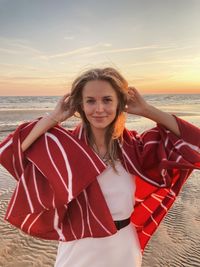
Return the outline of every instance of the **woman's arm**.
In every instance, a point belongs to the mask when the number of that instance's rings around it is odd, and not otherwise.
[[[24,151],[39,137],[44,133],[57,124],[57,123],[54,119],[53,114],[52,116],[51,114],[44,117],[36,123],[32,130],[22,143],[21,146],[22,151]]]
[[[70,99],[70,94],[66,94],[60,99],[52,113],[44,117],[38,121],[29,134],[24,140],[21,145],[22,151],[24,151],[29,147],[30,147],[33,142],[44,133],[54,126],[58,123],[63,121],[69,118],[74,114],[74,110],[71,106]]]
[[[171,131],[179,137],[180,137],[180,131],[178,125],[174,116],[166,112],[160,110],[154,107],[155,106],[148,105],[145,110],[143,116],[156,122],[157,123],[161,124]]]
[[[128,96],[128,100],[127,104],[128,106],[126,111],[131,114],[133,114],[145,117],[154,121],[157,123],[161,124],[178,136],[180,136],[180,133],[178,125],[174,116],[169,113],[162,111],[147,103],[144,99],[135,88],[131,87],[129,87]]]

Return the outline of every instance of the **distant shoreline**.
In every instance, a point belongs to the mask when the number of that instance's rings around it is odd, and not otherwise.
[[[143,96],[154,95],[200,95],[200,91],[199,93],[189,93],[191,92],[185,93],[179,93],[181,92],[173,93],[165,93],[167,92],[161,93],[155,93],[151,92],[153,93],[144,94],[142,93]],[[0,95],[1,98],[1,96],[4,97],[61,97],[62,95],[62,94],[60,95]]]

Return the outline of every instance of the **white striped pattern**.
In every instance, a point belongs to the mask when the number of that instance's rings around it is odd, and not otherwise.
[[[167,135],[165,142],[164,141],[164,146],[167,147],[168,145],[169,137]]]
[[[165,208],[166,213],[168,211],[167,207],[162,203],[161,202],[161,206],[164,210]]]
[[[154,212],[149,208],[143,203],[141,203],[142,206],[152,214]]]
[[[151,237],[151,235],[147,233],[143,230],[142,233],[147,236],[150,237]]]
[[[147,134],[153,132],[158,133],[159,131],[155,129],[149,129],[151,130],[147,130],[142,133],[142,138]]]
[[[132,167],[138,174],[139,176],[143,178],[143,179],[147,181],[151,184],[154,184],[156,186],[163,187],[167,184],[164,183],[162,184],[158,184],[157,182],[155,182],[151,179],[145,176],[138,170],[137,170],[135,166],[130,159],[123,148],[122,147],[122,152],[125,156],[129,162],[129,163]]]
[[[84,195],[86,203],[86,208],[87,218],[87,222],[91,237],[92,235],[93,237],[93,235],[90,223],[89,216],[89,211],[88,213],[89,207],[88,208],[89,204],[88,197],[86,191],[87,190],[83,190]]]
[[[179,162],[182,158],[182,156],[180,154],[176,160],[176,162]]]
[[[158,223],[156,221],[153,217],[153,215],[151,215],[152,222],[153,221],[156,225],[157,227],[158,225]]]
[[[13,199],[12,203],[9,209],[9,211],[6,217],[7,220],[10,216],[13,210],[16,200],[17,196],[18,196],[19,186],[19,181],[16,186],[16,188],[14,192]]]
[[[23,229],[23,228],[28,219],[31,215],[32,214],[28,214],[25,218],[20,227],[21,229],[22,231]]]
[[[81,215],[81,227],[82,229],[81,238],[83,238],[85,230],[84,220],[83,211],[82,207],[77,197],[76,199],[75,199],[79,207]]]
[[[40,120],[36,119],[30,122],[25,126],[24,125],[23,130],[30,127],[31,125],[39,121]]]
[[[100,221],[94,213],[89,203],[89,200],[88,202],[88,206],[90,210],[91,213],[100,226],[109,234],[111,235],[112,234]]]
[[[152,196],[151,197],[158,201],[158,202],[162,202],[162,200],[164,197],[154,193],[150,195]]]
[[[30,196],[27,186],[24,175],[24,173],[22,173],[21,178],[21,179],[24,189],[28,202],[30,209],[31,213],[34,213],[34,210],[32,202]]]
[[[176,197],[176,194],[171,188],[169,192],[172,196]]]
[[[130,222],[134,224],[133,225],[137,228],[141,228],[141,225],[138,225],[132,222]]]
[[[167,172],[167,170],[165,169],[163,169],[161,170],[161,174],[164,178],[166,176]]]
[[[49,133],[45,133],[45,139],[46,147],[49,158],[57,173],[63,185],[67,192],[68,196],[68,202],[69,202],[73,199],[72,188],[72,173],[71,168],[69,163],[68,158],[61,144],[58,139],[58,138],[53,135]],[[63,178],[56,165],[51,155],[48,144],[47,136],[51,138],[55,143],[58,147],[63,157],[65,164],[66,170],[67,168],[68,180],[68,188],[66,184],[66,183],[63,179]]]
[[[135,197],[135,199],[137,202],[141,202],[145,200],[143,199],[142,199]]]
[[[29,235],[32,227],[39,218],[43,213],[43,211],[38,214],[38,215],[33,221],[30,225],[28,229],[28,230]]]
[[[81,139],[83,129],[83,125],[81,123],[80,131],[79,132],[78,139]]]
[[[171,199],[174,200],[174,197],[168,194],[167,196],[166,194],[166,197]]]
[[[17,169],[15,165],[15,158],[13,154],[12,157],[12,163],[15,174],[15,175],[18,181],[20,178],[20,177],[17,171]]]
[[[43,177],[47,179],[45,175],[36,163],[31,160],[27,155],[26,157],[31,163],[32,164],[35,166],[36,166],[36,167],[40,172],[43,176]]]
[[[21,146],[20,139],[18,139],[18,156],[20,164],[21,169],[21,173],[25,172],[24,171],[24,168],[22,160],[22,155]]]
[[[59,218],[57,209],[55,209],[54,220],[54,228],[58,234],[59,235],[59,239],[60,241],[64,241],[65,239],[64,235],[63,235],[62,231],[59,227]]]
[[[76,236],[72,226],[72,224],[69,216],[67,212],[67,217],[70,228],[71,231],[75,240],[79,239],[76,237],[78,236]]]
[[[32,163],[32,169],[33,177],[34,185],[38,201],[43,208],[47,210],[48,208],[43,204],[41,199],[40,196],[37,184],[35,172],[35,167]]]
[[[167,184],[166,178],[167,172],[167,170],[166,169],[162,169],[161,172],[162,177],[165,184]]]
[[[143,147],[144,148],[149,145],[158,144],[161,142],[159,141],[149,141],[148,143],[147,141]]]
[[[183,146],[184,146],[184,145],[189,147],[195,151],[199,153],[200,153],[200,147],[194,145],[185,141],[181,140],[180,144],[176,145],[178,144],[175,144],[176,148],[179,149]]]
[[[74,138],[65,132],[65,131],[58,128],[56,128],[56,129],[64,134],[69,138],[81,149],[92,164],[95,168],[97,170],[98,174],[100,174],[100,170],[98,168],[95,163],[90,156],[81,145],[74,140]],[[103,164],[106,168],[106,164],[103,163],[103,160],[102,162]]]
[[[1,147],[0,150],[0,154],[2,154],[4,150],[12,144],[13,140],[12,137],[9,141],[8,139],[8,142],[4,144],[5,145]]]

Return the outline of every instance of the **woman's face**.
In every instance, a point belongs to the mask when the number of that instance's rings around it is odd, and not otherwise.
[[[115,118],[118,104],[118,100],[117,95],[115,91],[108,81],[97,80],[95,81],[91,81],[87,82],[83,89],[82,96],[82,100],[83,102],[82,107],[86,117],[90,124],[93,130],[98,129],[104,129],[112,123],[112,122]]]

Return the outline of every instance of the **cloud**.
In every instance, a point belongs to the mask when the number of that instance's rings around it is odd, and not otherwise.
[[[0,82],[3,83],[21,84],[25,83],[29,84],[36,83],[43,84],[48,84],[64,82],[66,81],[66,77],[62,75],[58,75],[42,76],[10,76],[5,76],[1,75],[0,78]]]
[[[88,46],[76,49],[68,52],[56,54],[48,56],[47,57],[47,58],[52,59],[52,58],[67,57],[67,56],[85,54],[85,52],[90,51],[94,49],[104,47],[108,47],[112,46],[111,44],[107,43],[99,43],[101,44],[97,44],[92,46]]]
[[[200,46],[192,45],[185,46],[181,46],[171,45],[173,46],[166,49],[155,51],[158,53],[164,53],[178,51],[190,49],[189,50],[195,49],[193,48],[198,47]]]
[[[39,55],[43,55],[43,52],[31,46],[30,42],[28,40],[24,39],[9,39],[4,37],[0,37],[0,41],[1,45],[0,50],[1,53],[11,54],[22,55],[26,54]]]
[[[74,40],[75,38],[75,36],[66,36],[65,35],[64,40]]]
[[[0,53],[2,53],[6,54],[4,53],[9,54],[19,54],[19,51],[11,49],[4,48],[0,47]]]
[[[75,55],[83,53],[83,52],[91,50],[91,47],[89,46],[87,47],[85,47],[73,50],[68,52],[56,54],[47,56],[47,58],[51,59],[53,58],[66,57],[71,55]]]
[[[151,82],[164,81],[174,78],[175,74],[175,73],[166,74],[168,73],[164,74],[154,75],[143,75],[139,76],[139,75],[134,77],[133,79],[131,74],[131,78],[126,78],[128,79],[130,84],[139,83],[147,83],[147,84]]]
[[[96,55],[107,54],[124,53],[137,51],[144,50],[154,50],[161,49],[161,47],[157,45],[150,45],[148,46],[143,46],[133,47],[125,48],[111,49],[98,51],[89,53],[82,55],[85,57],[95,56]],[[163,46],[162,50],[164,48]]]
[[[89,57],[91,56],[104,54],[117,53],[128,52],[140,50],[157,49],[160,47],[156,45],[145,46],[128,48],[112,49],[102,50],[102,48],[107,48],[112,47],[112,44],[108,43],[100,43],[92,46],[88,46],[77,49],[67,52],[53,55],[47,56],[47,58],[52,59],[52,58],[65,57],[73,55],[79,55],[83,57]],[[93,50],[98,50],[93,52],[92,52]],[[89,53],[86,53],[87,52]]]
[[[145,61],[134,63],[133,63],[126,65],[127,67],[136,66],[152,65],[157,64],[168,64],[185,63],[192,63],[196,61],[200,60],[200,58],[191,57],[191,58],[176,59],[162,60],[149,61]]]

